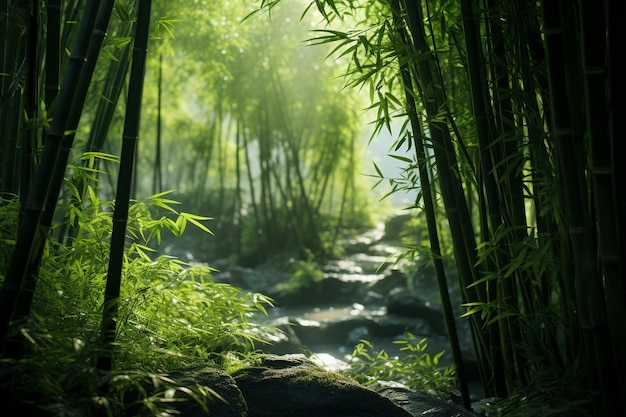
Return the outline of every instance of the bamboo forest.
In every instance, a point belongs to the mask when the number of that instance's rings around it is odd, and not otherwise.
[[[398,384],[441,405],[438,416],[618,416],[626,414],[626,264],[626,168],[626,145],[620,141],[619,105],[625,64],[619,40],[626,38],[616,2],[583,0],[154,0],[4,0],[0,2],[0,387],[5,409],[45,416],[431,416],[390,399],[393,414],[358,405],[382,383]],[[339,368],[296,378],[277,393],[261,387],[259,406],[243,381],[270,360],[319,362],[323,352],[320,329],[341,327],[331,320],[307,329],[313,318],[341,314],[352,323],[333,343]],[[313,393],[313,380],[323,386],[341,381],[366,396],[341,399],[329,411],[316,408],[330,397]],[[234,381],[240,400],[225,397],[220,384],[190,371],[209,368]],[[303,381],[304,395],[292,404],[287,398]],[[392,301],[394,290],[409,301],[402,311]],[[289,336],[300,344],[278,349]]]

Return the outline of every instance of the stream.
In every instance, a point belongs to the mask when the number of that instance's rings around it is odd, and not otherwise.
[[[267,316],[259,315],[256,319],[260,325],[271,325],[281,330],[282,334],[270,338],[268,345],[258,346],[263,352],[281,354],[304,353],[314,358],[327,369],[340,370],[346,366],[356,345],[363,339],[373,343],[373,352],[385,351],[391,357],[402,357],[406,354],[395,341],[402,339],[407,330],[419,340],[426,337],[427,346],[426,351],[431,357],[445,350],[439,362],[441,367],[452,365],[453,361],[442,315],[437,305],[438,289],[427,282],[412,284],[388,256],[399,251],[396,242],[385,240],[384,227],[378,227],[348,242],[341,242],[345,250],[345,256],[340,260],[331,261],[321,267],[324,273],[324,279],[298,292],[286,295],[278,289],[279,284],[289,280],[288,267],[274,264],[270,266],[251,269],[235,267],[215,275],[217,280],[272,297],[276,302],[275,306],[268,309]],[[473,362],[474,355],[467,323],[459,319],[457,329],[463,341],[464,359]],[[481,385],[475,376],[470,381],[470,392],[475,397],[481,397]],[[407,287],[414,287],[410,292]]]

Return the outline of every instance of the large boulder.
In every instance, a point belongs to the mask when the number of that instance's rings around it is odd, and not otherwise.
[[[287,356],[267,356],[261,364],[236,371],[233,375],[237,383],[248,403],[248,417],[281,417],[285,416],[312,417],[411,417],[411,414],[388,399],[340,374],[327,371],[311,362],[301,355],[291,355]]]
[[[205,409],[196,401],[174,402],[172,405],[182,417],[197,417],[209,415],[213,417],[418,417],[477,417],[474,413],[452,403],[430,395],[413,391],[397,384],[379,383],[366,387],[340,373],[327,370],[302,354],[282,355],[262,355],[259,361],[229,373],[209,367],[187,368],[171,373],[170,378],[180,385],[204,387],[213,394]]]

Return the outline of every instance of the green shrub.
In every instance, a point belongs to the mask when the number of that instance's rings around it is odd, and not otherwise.
[[[443,351],[433,356],[426,352],[427,346],[427,339],[417,339],[412,333],[406,333],[403,338],[393,342],[401,346],[400,350],[405,353],[402,358],[395,356],[391,356],[384,350],[376,351],[372,343],[363,339],[354,349],[347,373],[354,379],[365,385],[371,384],[380,381],[399,382],[411,389],[429,393],[444,398],[458,397],[459,393],[456,384],[455,372],[453,367],[441,367],[438,361],[444,353]]]

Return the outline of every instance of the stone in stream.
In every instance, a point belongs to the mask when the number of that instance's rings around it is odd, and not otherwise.
[[[390,291],[386,296],[385,303],[388,314],[392,314],[419,319],[424,321],[428,326],[432,333],[446,334],[445,322],[442,311],[430,307],[426,302],[421,299],[417,293],[404,287],[397,287]]]

